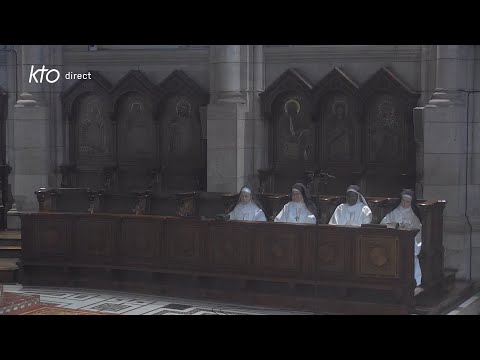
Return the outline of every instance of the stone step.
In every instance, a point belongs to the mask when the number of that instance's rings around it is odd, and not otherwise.
[[[21,246],[13,245],[0,245],[0,258],[19,258],[21,255]]]
[[[8,231],[0,231],[0,246],[21,246],[21,233],[22,232],[18,231],[6,230]]]
[[[474,287],[472,282],[466,281],[457,281],[453,283],[452,288],[442,293],[433,293],[427,294],[424,298],[419,301],[415,307],[414,313],[420,315],[442,315],[447,314],[450,310],[469,298],[473,293]]]
[[[0,246],[20,246],[21,248],[21,240],[19,239],[0,239]]]
[[[4,231],[0,231],[0,240],[5,239],[12,239],[21,240],[21,231],[10,230],[6,230]]]
[[[0,283],[10,283],[14,284],[19,282],[19,270],[17,264],[18,258],[0,258]]]

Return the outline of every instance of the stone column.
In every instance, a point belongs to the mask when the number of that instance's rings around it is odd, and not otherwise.
[[[470,151],[467,147],[467,119],[466,96],[460,89],[467,90],[472,87],[468,80],[472,77],[470,73],[472,69],[469,65],[469,58],[473,59],[473,47],[457,45],[437,45],[436,72],[436,89],[429,102],[423,109],[423,121],[424,153],[423,158],[424,172],[423,197],[427,199],[443,199],[448,201],[444,214],[444,233],[445,267],[458,269],[457,278],[469,278],[469,228],[466,216],[466,199],[473,194],[471,186],[466,194],[466,183],[467,155]]]
[[[245,102],[241,95],[241,45],[215,45],[210,47],[213,52],[213,61],[216,74],[215,75],[215,84],[217,103],[241,103]]]
[[[247,110],[246,100],[241,91],[241,55],[242,45],[216,45],[210,47],[211,91],[211,103],[207,108],[207,192],[237,192],[247,180],[245,173],[245,122]]]
[[[261,112],[261,105],[259,95],[265,88],[265,76],[264,69],[265,67],[263,45],[253,45],[253,76],[254,90],[253,94],[254,106],[254,116],[255,120],[254,133],[254,171],[256,175],[257,170],[265,167],[267,159],[267,150],[266,125]]]
[[[39,188],[49,186],[50,161],[50,142],[49,109],[42,91],[42,84],[30,83],[29,80],[31,65],[35,65],[35,69],[47,63],[43,58],[45,45],[22,45],[22,74],[21,93],[17,102],[14,106],[10,125],[13,130],[12,141],[8,158],[13,170],[9,179],[12,187],[12,194],[18,210],[22,211],[37,210],[37,204],[34,192]]]
[[[30,76],[32,65],[36,69],[46,64],[42,60],[43,51],[41,45],[22,45],[21,55],[22,71],[21,93],[17,102],[16,107],[25,107],[38,106],[42,99],[42,84],[34,81],[30,82]]]

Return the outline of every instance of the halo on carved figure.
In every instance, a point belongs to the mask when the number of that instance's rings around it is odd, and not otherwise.
[[[347,117],[348,115],[348,104],[347,100],[343,97],[336,97],[333,99],[332,106],[332,113],[333,115],[337,115],[337,108],[339,107],[343,107],[344,111],[344,117]]]
[[[296,107],[296,111],[297,115],[300,111],[301,110],[301,106],[298,100],[294,98],[289,98],[289,99],[285,101],[284,106],[284,111],[288,116],[288,109],[290,104],[294,104]]]
[[[190,102],[185,98],[179,98],[176,103],[176,112],[178,116],[184,119],[188,119],[190,116],[192,107]]]
[[[140,109],[138,110],[142,111],[144,110],[144,106],[140,99],[136,98],[136,100],[134,97],[134,101],[132,101],[129,112],[131,112],[135,109]]]

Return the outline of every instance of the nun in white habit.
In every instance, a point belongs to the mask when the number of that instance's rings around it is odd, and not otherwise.
[[[313,203],[308,197],[306,193],[306,189],[304,185],[300,183],[296,183],[292,188],[292,192],[291,196],[292,200],[286,204],[284,206],[280,213],[275,217],[274,222],[300,223],[311,224],[316,224],[316,218],[314,214],[316,212],[315,207]]]
[[[329,222],[329,224],[336,225],[355,225],[359,226],[362,224],[370,224],[372,220],[372,213],[364,197],[360,192],[360,188],[355,185],[351,185],[347,188],[346,199],[346,203],[338,205]]]
[[[256,199],[252,193],[251,189],[245,186],[240,190],[237,204],[235,205],[233,209],[229,212],[230,220],[255,221],[267,221],[266,217],[264,212],[256,202]]]
[[[415,256],[414,263],[415,265],[414,274],[417,286],[421,284],[422,275],[418,256],[420,252],[422,243],[421,236],[421,229],[420,214],[417,206],[416,205],[416,197],[414,191],[409,189],[404,189],[401,194],[401,198],[397,207],[389,213],[382,219],[381,224],[398,223],[400,228],[407,229],[416,229],[420,230],[415,238],[415,250],[414,252]]]

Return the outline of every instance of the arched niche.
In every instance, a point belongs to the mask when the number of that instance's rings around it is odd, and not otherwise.
[[[312,84],[296,70],[288,69],[260,95],[263,115],[268,122],[269,143],[268,150],[269,167],[273,168],[273,179],[271,191],[280,192],[288,191],[295,181],[303,181],[306,170],[312,168],[317,160],[316,148],[315,127],[312,118]]]
[[[364,182],[366,187],[365,191],[367,196],[392,196],[398,194],[404,187],[415,189],[416,155],[413,122],[413,110],[417,103],[419,95],[413,91],[405,84],[389,69],[384,67],[378,71],[361,87],[360,91],[364,107],[364,121],[365,125],[364,134],[365,141],[363,151],[365,166]]]
[[[139,71],[129,71],[115,86],[111,93],[114,110],[113,118],[116,129],[117,163],[118,167],[116,173],[118,182],[115,190],[122,192],[127,192],[146,189],[149,182],[149,172],[156,167],[158,160],[158,125],[155,120],[155,93],[153,85],[144,74]]]
[[[342,194],[348,185],[358,181],[362,168],[361,144],[362,140],[361,111],[361,105],[359,97],[359,85],[341,69],[336,67],[320,81],[316,85],[313,90],[314,116],[318,141],[316,150],[319,168],[323,171],[335,177],[325,181],[319,179],[318,192],[329,194]]]
[[[176,70],[157,86],[156,90],[159,95],[158,109],[157,109],[160,137],[159,151],[162,170],[164,173],[162,186],[164,190],[206,190],[206,136],[202,135],[202,129],[200,108],[208,104],[209,95],[185,73],[181,70]]]
[[[100,171],[105,167],[109,166],[115,162],[115,134],[111,119],[112,111],[112,104],[109,93],[112,85],[98,73],[92,71],[91,79],[78,81],[65,92],[62,97],[66,134],[66,146],[67,158],[61,169],[63,175],[62,186],[101,187],[103,183],[103,178]]]

